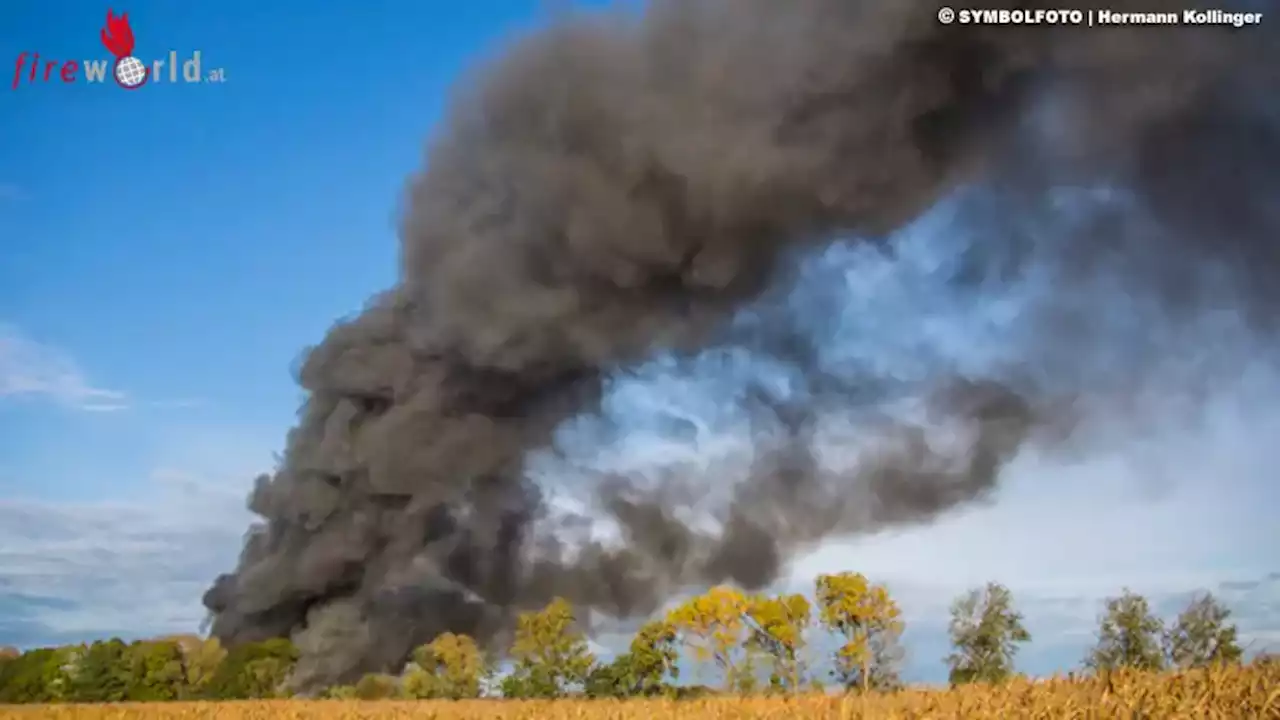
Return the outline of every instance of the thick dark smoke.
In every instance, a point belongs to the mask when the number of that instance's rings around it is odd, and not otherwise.
[[[654,0],[642,11],[572,19],[519,42],[463,87],[407,198],[400,283],[311,349],[298,375],[309,396],[277,472],[259,479],[249,506],[265,520],[250,531],[236,572],[219,578],[205,596],[216,635],[230,642],[292,635],[304,652],[296,682],[305,688],[401,663],[412,647],[447,629],[497,639],[515,611],[560,595],[609,617],[650,613],[684,587],[727,581],[758,588],[774,580],[790,557],[826,537],[921,521],[988,493],[1004,463],[1032,436],[1068,422],[1071,396],[1036,379],[992,381],[942,371],[927,379],[926,401],[911,416],[882,410],[894,393],[885,373],[833,370],[771,289],[788,285],[802,249],[842,237],[878,237],[908,222],[955,188],[982,176],[1004,188],[1013,208],[1064,176],[1105,178],[1135,190],[1153,214],[1177,227],[1147,245],[1104,227],[1060,250],[1060,260],[1083,278],[1100,266],[1125,267],[1133,278],[1185,303],[1180,277],[1213,262],[1232,268],[1261,297],[1272,290],[1276,212],[1258,193],[1277,190],[1274,33],[1263,28],[1084,28],[943,26],[928,4],[843,0]],[[754,382],[737,403],[760,430],[744,481],[721,484],[713,472],[674,472],[659,482],[598,475],[560,489],[589,509],[569,513],[527,476],[528,457],[551,447],[557,427],[597,411],[609,376],[666,351],[677,367],[708,346],[790,368],[787,390]],[[813,450],[824,412],[877,411],[860,440],[872,449],[844,472],[822,470]],[[1018,248],[992,243],[969,281],[982,284],[1021,273]],[[955,447],[941,449],[924,428],[941,423],[954,425]],[[1066,318],[1045,324],[1046,346],[1072,329]],[[589,534],[605,519],[617,530],[612,541]],[[993,0],[985,6],[1040,8],[1043,3]],[[751,317],[729,322],[751,300]]]

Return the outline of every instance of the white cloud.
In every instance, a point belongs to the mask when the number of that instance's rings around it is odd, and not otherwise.
[[[109,635],[134,636],[196,631],[205,617],[199,598],[217,574],[232,569],[250,516],[244,508],[245,487],[220,487],[186,473],[163,469],[154,474],[150,497],[145,502],[80,504],[76,505],[0,500],[0,617],[7,616],[8,622],[0,621],[0,643],[31,644],[74,642]]]
[[[74,359],[61,350],[32,340],[14,326],[0,323],[0,399],[28,396],[48,398],[68,407],[91,412],[110,412],[128,409],[130,400],[124,392],[94,386]]]

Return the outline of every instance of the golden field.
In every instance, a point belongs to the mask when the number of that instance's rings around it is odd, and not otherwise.
[[[1237,720],[1249,718],[1280,719],[1280,662],[1224,669],[1158,674],[1131,673],[1114,675],[1110,682],[1099,679],[1018,680],[999,687],[970,686],[956,690],[912,690],[864,698],[813,695],[796,698],[719,698],[684,701],[603,701],[581,700],[533,701],[474,700],[470,701],[337,701],[291,700],[93,705],[0,706],[0,718],[64,718],[68,720],[102,720],[132,718],[187,720],[202,718],[233,720],[327,720],[375,718],[530,720],[611,720],[659,718],[695,718],[709,720],[800,717],[839,720],[861,718],[1215,718]]]

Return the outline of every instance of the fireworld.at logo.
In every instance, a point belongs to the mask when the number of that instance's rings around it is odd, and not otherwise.
[[[47,83],[59,80],[64,83],[83,81],[93,84],[105,82],[109,74],[119,88],[135,90],[148,84],[159,82],[196,84],[205,83],[222,83],[226,81],[225,70],[221,67],[205,70],[202,66],[202,54],[200,50],[191,51],[180,63],[178,52],[170,49],[166,58],[146,62],[134,55],[135,39],[127,13],[116,16],[113,10],[108,10],[106,24],[100,31],[101,44],[113,55],[114,60],[66,60],[42,59],[38,52],[22,52],[17,56],[12,86],[15,91],[25,80],[28,85],[40,82]]]

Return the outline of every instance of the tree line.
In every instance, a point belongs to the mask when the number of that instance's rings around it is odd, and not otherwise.
[[[626,651],[606,663],[595,657],[570,603],[558,598],[540,610],[520,614],[506,654],[511,670],[498,679],[499,657],[485,653],[471,637],[446,632],[415,651],[401,674],[369,674],[353,685],[327,688],[322,698],[369,698],[456,699],[498,696],[509,698],[688,696],[716,692],[741,694],[813,692],[834,684],[848,692],[866,693],[901,688],[903,614],[887,588],[855,572],[818,576],[811,601],[804,594],[751,595],[729,586],[718,586],[688,600],[639,628]],[[251,699],[289,696],[288,679],[298,653],[288,640],[274,639],[225,649],[214,638],[175,636],[127,643],[114,639],[73,646],[0,651],[0,703],[157,701],[191,699]],[[1119,669],[1187,669],[1242,661],[1243,653],[1228,609],[1209,593],[1198,595],[1168,626],[1154,614],[1145,598],[1128,590],[1107,601],[1099,620],[1096,643],[1082,662],[1085,672],[1106,673]],[[951,685],[1001,682],[1014,676],[1017,650],[1032,639],[1007,587],[992,583],[962,595],[952,604],[949,631],[952,651],[945,657]],[[694,682],[680,684],[682,650],[693,662]],[[818,633],[838,641],[827,658],[816,648]]]

